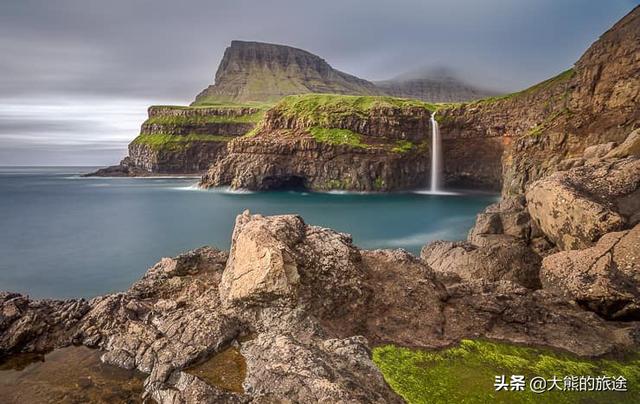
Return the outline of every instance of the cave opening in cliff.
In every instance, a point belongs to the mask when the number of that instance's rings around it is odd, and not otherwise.
[[[280,176],[269,176],[264,178],[262,182],[262,190],[290,190],[303,191],[307,190],[307,181],[305,177],[293,175],[284,175]]]

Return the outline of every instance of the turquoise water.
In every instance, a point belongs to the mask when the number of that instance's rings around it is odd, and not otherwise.
[[[352,234],[355,244],[364,248],[404,248],[416,254],[426,242],[438,239],[463,239],[474,220],[475,214],[496,200],[496,196],[483,194],[440,196],[411,193],[393,194],[346,194],[290,192],[234,193],[223,190],[204,191],[195,189],[196,178],[82,178],[77,175],[92,168],[6,168],[0,168],[0,289],[25,293],[38,298],[89,297],[125,289],[159,259],[204,245],[211,245],[228,250],[235,217],[245,209],[266,215],[292,213],[300,214],[307,223],[328,227]]]

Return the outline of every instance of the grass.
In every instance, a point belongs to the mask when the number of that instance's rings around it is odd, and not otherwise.
[[[150,118],[145,121],[145,124],[176,125],[174,126],[187,125],[197,125],[213,123],[255,123],[259,122],[264,114],[265,112],[262,111],[251,114],[234,116],[206,115],[174,116],[173,115],[155,116]]]
[[[460,345],[439,351],[415,350],[388,345],[375,348],[373,352],[373,360],[380,369],[389,385],[410,404],[437,403],[487,403],[560,403],[635,403],[640,402],[640,355],[636,354],[621,361],[606,359],[589,360],[547,349],[525,347],[493,342],[473,340],[463,340]],[[528,387],[528,380],[535,376],[550,378],[555,376],[562,381],[564,376],[597,376],[626,377],[629,392],[588,392],[550,391],[539,394],[531,392]],[[525,375],[527,383],[526,391],[495,391],[493,378],[498,375],[505,375],[508,380],[511,375]]]
[[[141,134],[133,140],[132,144],[144,145],[156,150],[178,150],[188,147],[197,142],[227,142],[235,138],[234,136],[208,135],[193,134],[185,135],[176,135],[161,133],[155,133],[153,134]]]
[[[401,109],[406,108],[424,108],[430,111],[435,110],[435,105],[418,100],[380,96],[358,96],[327,94],[306,94],[302,95],[287,96],[273,107],[283,116],[303,120],[310,126],[330,127],[333,119],[347,116],[366,117],[372,109],[384,107]]]
[[[308,130],[315,140],[322,143],[326,143],[334,145],[348,145],[354,147],[364,148],[368,146],[361,141],[361,135],[347,129],[326,128],[318,127],[310,127]]]
[[[396,142],[396,146],[391,149],[392,152],[401,153],[406,153],[414,149],[415,145],[411,142],[406,140],[399,140]]]

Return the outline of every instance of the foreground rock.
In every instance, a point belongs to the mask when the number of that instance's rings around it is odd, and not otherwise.
[[[148,374],[144,394],[161,403],[205,402],[402,402],[388,387],[370,359],[369,346],[384,343],[440,349],[464,338],[489,338],[521,343],[547,345],[586,355],[598,355],[637,346],[638,324],[608,322],[563,297],[542,290],[532,291],[505,280],[466,280],[432,271],[424,262],[401,250],[364,251],[354,247],[348,235],[306,224],[299,216],[264,217],[245,213],[237,218],[230,254],[204,247],[174,258],[165,258],[148,271],[143,278],[125,292],[86,300],[32,301],[18,294],[1,295],[0,351],[2,355],[24,351],[41,351],[74,343],[104,349],[102,360],[126,369],[137,369]],[[228,346],[237,346],[246,364],[242,393],[226,390],[186,371],[192,366],[209,360]]]
[[[608,319],[621,320],[640,320],[640,225],[636,225],[633,229],[625,231],[607,234],[600,239],[595,246],[587,249],[561,252],[544,258],[541,272],[541,279],[544,287],[561,293],[573,299],[583,306]]]
[[[604,234],[628,228],[640,222],[640,159],[630,157],[623,159],[601,159],[588,164],[557,173],[536,182],[526,192],[527,205],[532,218],[547,237],[562,249],[578,249],[590,247]]]
[[[466,242],[459,242],[437,241],[424,247],[421,252],[421,257],[431,268],[445,276],[456,275],[467,281],[478,280],[497,281],[502,280],[511,281],[528,288],[536,289],[540,288],[539,271],[541,259],[538,255],[525,245],[518,243],[498,243],[479,247]]]

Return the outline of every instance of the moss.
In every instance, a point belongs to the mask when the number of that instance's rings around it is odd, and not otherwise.
[[[312,127],[307,130],[318,142],[336,145],[346,145],[363,148],[367,147],[367,145],[362,143],[360,134],[354,132],[347,129],[328,128],[316,127]]]
[[[411,142],[406,140],[399,140],[396,142],[396,146],[391,149],[392,152],[401,153],[406,153],[414,149],[415,145]]]
[[[418,100],[380,96],[358,96],[327,94],[306,94],[285,97],[274,107],[281,115],[305,121],[311,126],[320,126],[329,127],[332,119],[344,116],[367,116],[372,108],[385,107],[396,108],[400,109],[413,107],[424,108],[430,111],[435,110],[435,105]]]
[[[389,385],[410,404],[423,403],[446,403],[453,402],[476,403],[494,402],[501,403],[575,403],[582,402],[605,403],[613,402],[628,403],[640,402],[640,355],[636,354],[621,361],[605,359],[590,360],[547,349],[525,347],[495,342],[464,340],[457,346],[439,351],[414,350],[387,345],[375,348],[373,352],[373,360],[380,369]],[[565,376],[597,376],[606,375],[611,377],[624,376],[627,380],[628,392],[576,392],[550,391],[537,395],[527,388],[524,392],[504,391],[496,392],[493,383],[496,375],[524,375],[528,381],[534,375],[550,379],[554,376],[561,379]]]
[[[141,134],[132,141],[132,144],[144,145],[156,150],[176,150],[188,147],[197,142],[228,142],[236,137],[230,136],[193,134],[185,135],[175,135],[163,133],[155,133],[153,134]]]
[[[339,190],[348,189],[349,187],[349,181],[345,180],[333,179],[325,182],[324,186],[322,188],[326,190]]]
[[[385,181],[381,177],[377,177],[374,181],[374,187],[376,190],[380,190],[384,189],[385,185],[386,185]]]

